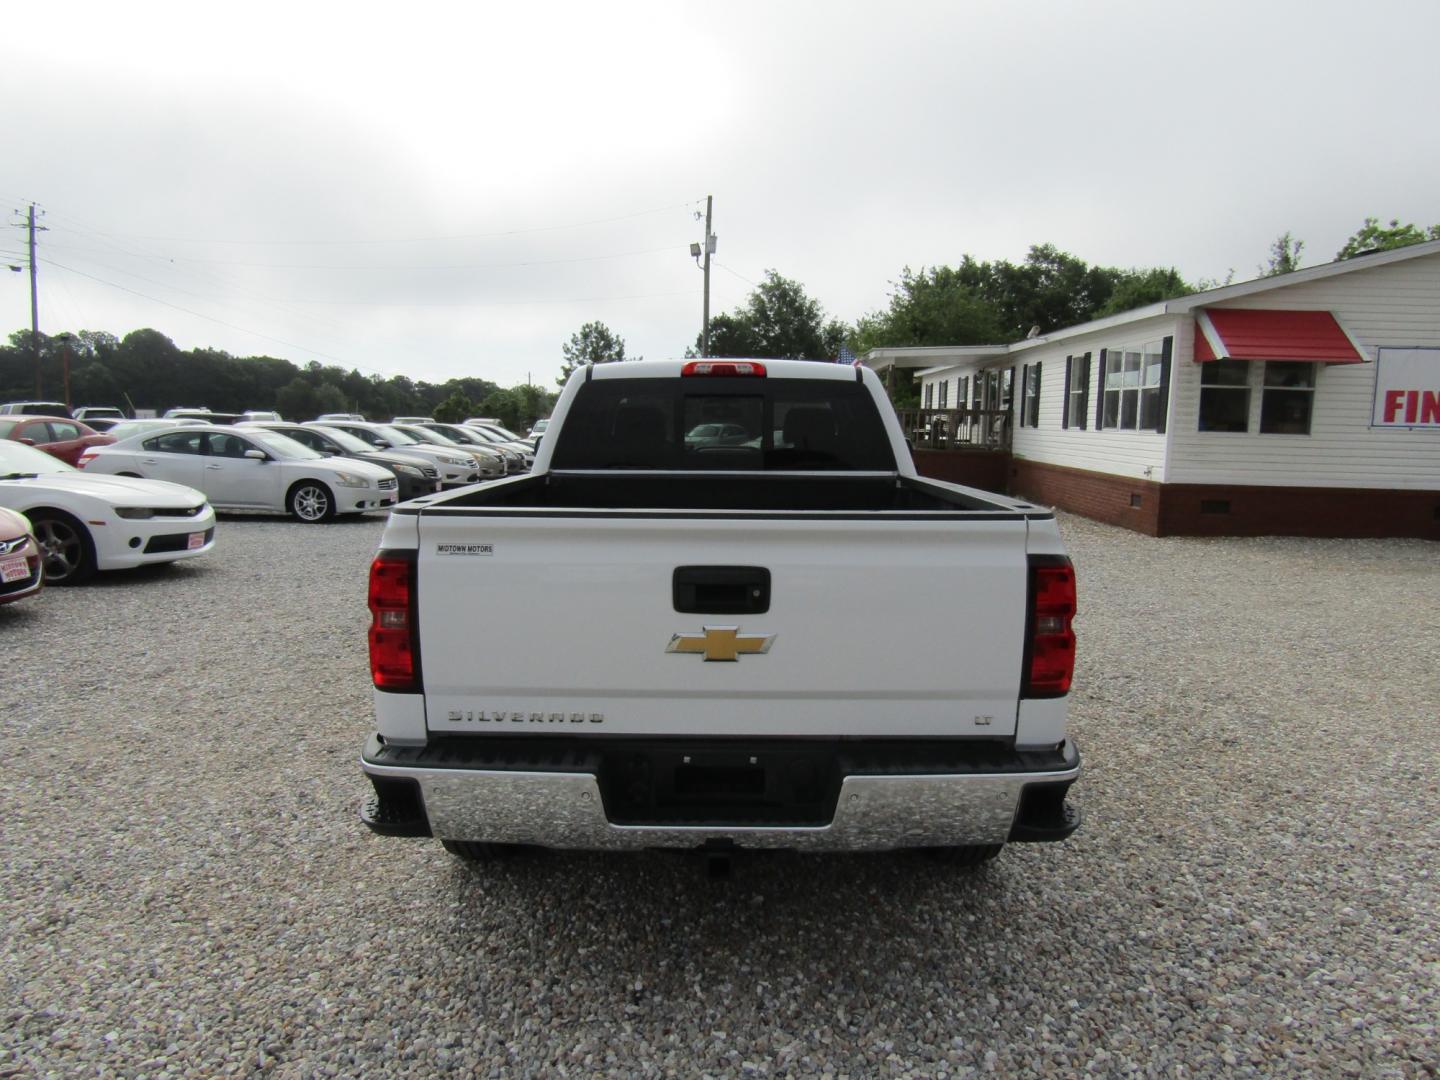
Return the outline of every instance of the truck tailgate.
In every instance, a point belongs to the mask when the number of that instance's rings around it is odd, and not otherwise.
[[[441,513],[421,514],[418,552],[419,636],[427,725],[432,732],[766,736],[1011,736],[1015,730],[1022,661],[1027,582],[1025,520],[961,520],[951,515],[860,518],[843,514]],[[763,613],[730,615],[677,613],[672,578],[677,567],[754,567],[770,571],[770,607]],[[733,652],[762,643],[768,637],[767,651]],[[666,651],[680,634],[680,651]]]

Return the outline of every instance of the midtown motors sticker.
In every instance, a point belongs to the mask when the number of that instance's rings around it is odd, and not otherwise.
[[[1440,429],[1440,348],[1379,348],[1377,356],[1376,385],[1371,426]]]
[[[490,556],[494,554],[494,543],[441,543],[436,545],[436,554],[443,556]]]

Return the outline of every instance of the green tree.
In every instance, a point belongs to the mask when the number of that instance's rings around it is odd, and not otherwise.
[[[981,294],[995,306],[1005,341],[1023,338],[1035,327],[1041,333],[1085,322],[1108,303],[1116,285],[1125,273],[1112,268],[1090,267],[1082,260],[1047,244],[1031,246],[1024,262],[1018,265],[1002,260],[992,264],[974,263],[968,256],[962,261],[961,274],[974,278]]]
[[[113,404],[122,408],[126,407],[118,386],[108,367],[104,363],[91,361],[73,369],[71,381],[72,397],[74,405],[97,404]]]
[[[478,406],[480,415],[496,418],[504,426],[513,430],[519,426],[524,403],[515,389],[499,389],[489,394]]]
[[[1348,239],[1336,256],[1336,260],[1344,260],[1373,251],[1389,250],[1440,238],[1440,225],[1432,225],[1428,229],[1409,224],[1401,225],[1397,219],[1391,219],[1388,226],[1381,226],[1377,218],[1367,216],[1362,227]]]
[[[315,388],[313,405],[315,410],[311,415],[317,417],[325,413],[349,411],[348,399],[342,389],[327,379]],[[286,417],[290,419],[298,419],[298,417]],[[281,415],[287,415],[282,410]]]
[[[826,360],[835,358],[850,332],[848,327],[836,320],[828,320],[820,303],[808,296],[800,283],[785,278],[772,269],[766,271],[764,280],[750,295],[745,304],[728,314],[717,315],[710,320],[709,355],[715,357],[784,358]],[[701,344],[697,336],[696,349]]]
[[[280,388],[275,397],[275,409],[288,419],[295,420],[312,418],[327,410],[319,408],[318,396],[315,387],[302,376],[296,376],[291,382]]]
[[[916,271],[905,267],[898,282],[893,282],[888,309],[860,318],[854,336],[855,352],[862,353],[876,347],[901,346],[973,345],[995,343],[1003,337],[996,308],[980,292],[973,281],[966,281],[958,269],[944,266]]]
[[[1128,311],[1172,298],[1198,291],[1198,287],[1188,284],[1174,268],[1124,271],[1115,283],[1109,299],[1104,305],[1091,314],[1090,319]]]
[[[463,391],[456,389],[449,394],[434,410],[433,414],[436,420],[442,423],[459,424],[474,414],[472,401]]]
[[[1093,267],[1049,244],[1031,246],[1023,263],[977,261],[966,254],[957,267],[941,266],[914,272],[907,267],[893,287],[888,308],[860,319],[854,339],[858,354],[876,347],[993,344],[1025,338],[1034,328],[1043,333],[1194,291],[1173,268],[1129,269]]]
[[[516,430],[521,433],[527,432],[537,419],[549,416],[554,406],[557,395],[546,391],[538,386],[526,384],[514,388],[513,392],[521,403]]]
[[[161,411],[172,405],[201,405],[203,401],[181,400],[178,390],[182,353],[170,338],[154,329],[146,328],[130,332],[119,343],[114,352],[114,374],[122,390],[128,394],[136,406]]]
[[[563,388],[576,367],[592,364],[625,361],[625,342],[600,321],[586,322],[561,348],[564,361],[557,384]]]
[[[1260,268],[1260,276],[1266,277],[1289,273],[1299,269],[1300,257],[1304,247],[1304,242],[1293,238],[1288,230],[1275,239],[1271,245],[1267,264]]]

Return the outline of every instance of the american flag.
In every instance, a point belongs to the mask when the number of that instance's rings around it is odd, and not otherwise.
[[[842,343],[839,350],[839,355],[836,362],[842,364],[852,365],[856,363],[856,356],[848,346]]]

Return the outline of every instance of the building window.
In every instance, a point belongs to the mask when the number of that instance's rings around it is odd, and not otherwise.
[[[1247,432],[1250,407],[1249,371],[1252,365],[1247,361],[1226,358],[1202,363],[1199,417],[1199,431]]]
[[[939,385],[938,408],[945,409],[948,407],[948,388],[949,384],[948,379],[943,381]]]
[[[1041,385],[1041,364],[1035,364],[1024,367],[1023,399],[1021,413],[1021,426],[1038,427],[1040,389]]]
[[[1087,425],[1089,402],[1088,391],[1089,387],[1090,353],[1080,356],[1068,357],[1066,372],[1067,386],[1064,421],[1064,427],[1084,429]]]
[[[969,398],[969,388],[970,376],[960,377],[957,386],[957,406],[961,408],[968,408]]]
[[[1137,348],[1106,350],[1104,365],[1102,427],[1125,430],[1162,431],[1165,408],[1164,347],[1163,341],[1154,341]]]
[[[923,408],[928,409],[932,408],[934,385],[933,383],[926,383],[924,387],[924,399]]]
[[[1316,380],[1316,364],[1307,362],[1266,362],[1262,394],[1260,428],[1261,433],[1309,435],[1311,426]]]
[[[1164,405],[1163,347],[1161,341],[1147,343],[1142,349],[1142,362],[1138,430],[1162,431]]]

